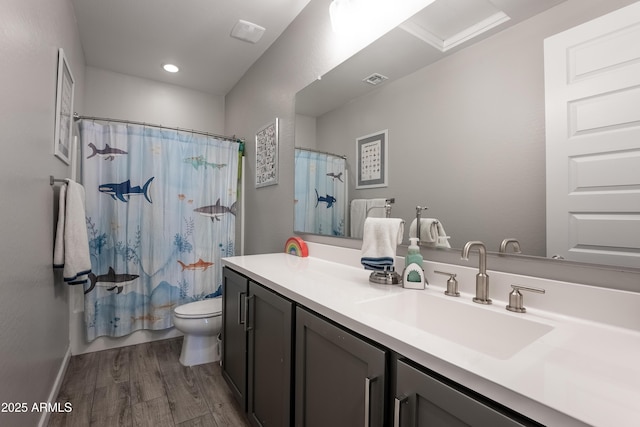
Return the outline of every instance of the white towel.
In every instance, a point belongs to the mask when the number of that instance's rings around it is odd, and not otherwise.
[[[429,246],[450,248],[448,238],[441,222],[435,218],[421,218],[420,227],[421,227],[419,241]],[[416,237],[417,229],[417,223],[415,218],[410,225],[409,234],[409,238]]]
[[[64,268],[63,273],[64,281],[71,285],[87,283],[87,274],[91,272],[91,267],[84,203],[84,187],[72,180],[67,180],[67,184],[60,187],[59,210],[53,264],[57,268]]]
[[[394,265],[397,246],[402,242],[404,231],[404,221],[399,218],[366,218],[364,225],[362,252],[361,262],[365,269],[374,270],[382,270],[386,267]]]

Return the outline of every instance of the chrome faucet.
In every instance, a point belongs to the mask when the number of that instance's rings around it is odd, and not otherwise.
[[[522,253],[520,247],[519,241],[517,239],[513,238],[505,238],[501,243],[499,251],[501,253],[506,253],[507,251],[507,246],[511,243],[513,247],[514,251],[514,253],[518,253],[518,254]]]
[[[479,272],[476,276],[476,295],[472,301],[481,304],[490,304],[493,302],[489,298],[489,277],[486,272],[486,248],[482,241],[468,241],[465,245],[462,251],[462,260],[469,260],[469,253],[472,247],[477,246],[479,253]]]

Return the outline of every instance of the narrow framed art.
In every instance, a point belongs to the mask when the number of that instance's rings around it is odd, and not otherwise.
[[[70,164],[70,159],[73,118],[74,88],[75,82],[71,70],[65,57],[63,49],[61,47],[58,52],[58,61],[55,121],[54,144],[54,155],[67,164]]]
[[[356,166],[357,170],[356,177],[356,189],[384,187],[388,187],[388,131],[387,129],[357,138],[356,139]]]
[[[278,155],[279,121],[277,117],[275,120],[260,128],[256,134],[256,175],[255,180],[256,188],[277,184],[278,182]]]

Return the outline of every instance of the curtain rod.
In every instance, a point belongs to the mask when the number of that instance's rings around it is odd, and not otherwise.
[[[161,125],[154,124],[127,120],[107,118],[96,117],[90,116],[80,116],[78,113],[74,112],[73,117],[75,122],[82,119],[89,120],[94,120],[108,122],[113,122],[146,126],[179,131],[188,132],[196,134],[214,137],[220,139],[226,140],[234,142],[244,142],[244,139],[238,138],[234,135],[230,137],[228,136],[220,135],[208,132],[201,131],[197,131],[192,129],[184,129],[177,127],[169,127]]]
[[[307,148],[299,147],[294,147],[295,149],[312,152],[322,154],[330,155],[341,158],[346,159],[347,159],[347,156],[345,155],[341,155],[329,152],[311,149]]]

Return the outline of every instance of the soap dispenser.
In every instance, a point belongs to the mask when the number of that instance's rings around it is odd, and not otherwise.
[[[420,249],[418,245],[418,238],[410,238],[410,243],[405,261],[405,267],[403,273],[403,287],[413,289],[425,289],[426,280],[423,268],[423,258],[420,252]]]

